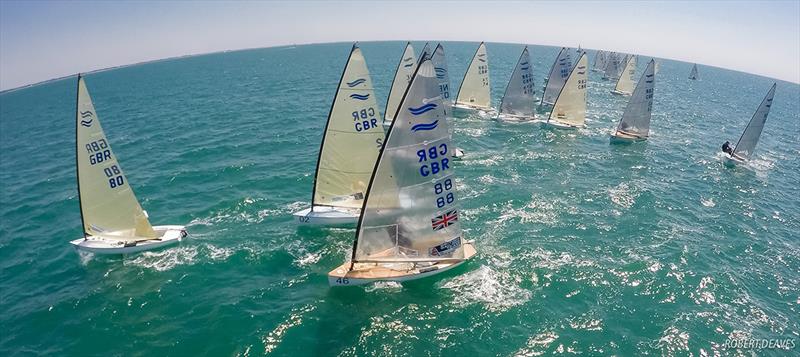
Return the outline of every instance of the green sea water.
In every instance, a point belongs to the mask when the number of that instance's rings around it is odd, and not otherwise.
[[[161,61],[89,74],[85,76],[99,116],[129,181],[154,224],[186,224],[190,236],[176,247],[124,257],[79,255],[67,242],[82,235],[74,169],[75,77],[0,94],[0,355],[111,356],[411,355],[416,356],[525,356],[581,353],[591,355],[798,355],[800,349],[727,350],[728,339],[800,339],[800,85],[779,81],[772,109],[752,163],[731,169],[720,163],[719,146],[726,140],[736,141],[774,80],[702,65],[698,82],[686,79],[692,64],[660,59],[650,140],[636,145],[609,145],[609,137],[628,99],[609,94],[613,84],[590,72],[587,128],[575,131],[544,130],[537,125],[501,123],[474,115],[455,118],[454,142],[469,154],[455,166],[466,238],[475,240],[478,256],[457,269],[424,280],[343,288],[328,288],[326,273],[348,258],[353,229],[297,229],[290,213],[308,206],[321,133],[351,44],[341,43],[246,50]],[[383,106],[404,42],[361,43]],[[489,43],[488,47],[494,106],[498,103],[523,45]],[[478,43],[445,43],[452,85],[456,89]],[[559,48],[530,46],[538,94]],[[648,61],[640,57],[638,74]]]

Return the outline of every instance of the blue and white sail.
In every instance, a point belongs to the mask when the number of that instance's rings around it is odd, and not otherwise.
[[[499,112],[500,116],[510,116],[528,119],[533,119],[535,111],[534,85],[532,65],[527,45],[523,50],[519,58],[509,81],[502,99]]]
[[[460,107],[484,110],[491,110],[491,100],[490,89],[488,56],[485,44],[481,42],[476,51],[466,72],[456,97],[455,105]]]
[[[635,83],[635,73],[637,60],[635,55],[626,56],[627,60],[623,68],[623,70],[616,83],[614,90],[611,92],[615,94],[625,95],[629,95],[633,92]]]
[[[651,60],[639,80],[627,104],[620,121],[617,127],[615,135],[628,138],[643,139],[649,137],[649,130],[652,113],[652,108],[654,95],[655,79],[655,61]]]
[[[588,65],[587,55],[583,53],[575,66],[570,73],[556,100],[552,110],[548,119],[548,124],[561,127],[569,127],[573,128],[585,126],[586,106],[587,101],[586,92]]]
[[[545,84],[541,102],[547,105],[553,105],[567,78],[572,70],[572,66],[570,54],[571,51],[567,47],[562,47],[551,68]]]
[[[383,123],[387,124],[392,122],[394,114],[397,110],[403,95],[409,84],[412,76],[416,69],[417,63],[413,47],[408,41],[404,50],[396,70],[389,94],[385,110]]]
[[[442,45],[438,44],[431,57],[431,62],[434,66],[434,68],[439,85],[440,92],[442,97],[443,104],[444,104],[448,113],[450,112],[450,106],[452,106],[453,99],[452,99],[448,68],[444,49]]]

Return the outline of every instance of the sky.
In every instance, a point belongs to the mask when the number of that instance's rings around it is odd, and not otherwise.
[[[0,0],[0,91],[81,72],[163,58],[220,51],[294,44],[386,40],[423,40],[504,42],[602,49],[693,62],[747,72],[800,84],[800,0],[776,1],[625,1],[497,2],[451,1],[388,2],[368,1],[334,2],[297,1],[292,2],[140,1],[18,1]]]

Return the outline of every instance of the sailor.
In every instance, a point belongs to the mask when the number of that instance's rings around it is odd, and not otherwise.
[[[733,149],[730,145],[730,143],[731,142],[727,141],[722,145],[722,151],[732,156],[733,154]]]

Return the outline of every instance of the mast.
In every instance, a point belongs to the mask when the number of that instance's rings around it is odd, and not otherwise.
[[[75,124],[75,139],[76,145],[75,158],[76,184],[78,193],[78,197],[82,229],[84,240],[89,236],[85,222],[83,209],[83,205],[80,188],[80,176],[79,159],[78,157],[80,149],[80,145],[78,137],[79,126],[78,122],[79,112],[80,82],[82,79],[82,75],[78,72],[76,84],[76,100],[75,113],[76,117]]]
[[[733,151],[734,155],[747,159],[750,157],[756,146],[760,137],[772,104],[776,87],[776,83],[774,83],[764,98],[743,132]]]

